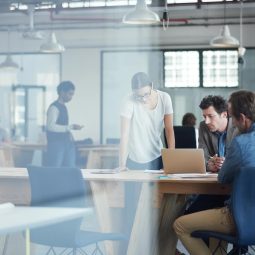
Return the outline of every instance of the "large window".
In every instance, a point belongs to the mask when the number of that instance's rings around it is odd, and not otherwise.
[[[203,87],[234,87],[238,86],[238,70],[237,51],[230,50],[232,51],[203,51]]]
[[[165,83],[165,87],[238,87],[238,56],[236,50],[187,50],[185,51],[165,51],[164,53],[165,67],[164,65]]]
[[[165,55],[165,87],[199,87],[199,55],[198,51],[172,51],[170,52],[165,52],[164,57]]]

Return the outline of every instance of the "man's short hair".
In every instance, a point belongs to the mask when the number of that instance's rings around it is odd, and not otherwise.
[[[227,106],[227,102],[223,97],[219,96],[207,95],[209,96],[204,97],[201,102],[199,106],[203,111],[211,106],[213,106],[215,110],[218,114],[220,114],[227,111],[228,107]]]
[[[75,90],[75,88],[74,84],[70,81],[62,81],[57,87],[57,93],[60,94],[60,92],[67,92],[73,90]]]
[[[255,96],[254,92],[246,90],[240,90],[235,92],[234,92],[230,95],[229,102],[230,104],[231,102],[231,107],[232,115],[238,120],[240,117],[241,112],[243,114],[249,119],[253,122],[255,122]]]

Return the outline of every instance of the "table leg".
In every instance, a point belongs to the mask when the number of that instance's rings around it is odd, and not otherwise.
[[[127,255],[141,254],[145,254],[149,255],[154,248],[153,247],[157,246],[157,222],[158,216],[157,214],[158,210],[154,207],[153,209],[153,200],[155,192],[156,185],[152,183],[142,183],[142,186],[138,202],[134,221],[130,237],[127,253]]]
[[[9,238],[9,234],[8,234],[3,238],[5,238],[4,243],[2,255],[5,255],[7,250]]]
[[[112,230],[111,216],[109,202],[108,203],[107,190],[105,184],[100,182],[95,182],[91,181],[90,184],[93,196],[93,198],[98,218],[100,227],[102,232],[111,232]],[[105,242],[105,246],[106,254],[108,255],[117,254],[116,251],[116,246],[112,243],[114,242]]]
[[[100,153],[96,152],[91,150],[90,152],[89,150],[87,162],[87,167],[85,168],[90,169],[101,169],[101,160]]]
[[[30,231],[28,227],[25,232],[26,242],[26,255],[30,255]]]
[[[169,194],[164,194],[163,199],[160,210],[159,220],[158,239],[158,251],[154,252],[155,255],[174,255],[175,253],[176,246],[177,242],[177,237],[174,231],[172,226],[176,218],[180,216],[183,213],[185,204],[185,195]]]

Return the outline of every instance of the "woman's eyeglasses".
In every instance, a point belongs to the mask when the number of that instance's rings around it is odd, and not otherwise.
[[[139,101],[143,102],[150,97],[150,96],[152,92],[152,88],[151,87],[150,92],[143,93],[145,94],[143,95],[133,94],[133,98],[137,101]]]

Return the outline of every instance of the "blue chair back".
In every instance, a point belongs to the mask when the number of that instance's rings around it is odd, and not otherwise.
[[[236,178],[233,186],[232,199],[232,211],[235,221],[237,229],[237,238],[241,246],[251,245],[255,245],[255,167],[242,167],[239,174]]]
[[[62,168],[48,167],[28,166],[28,171],[30,183],[31,191],[31,206],[59,206],[60,202],[62,207],[85,207],[85,186],[80,169],[76,168]]]
[[[58,207],[85,207],[85,184],[80,169],[76,168],[61,168],[47,167],[27,166],[31,190],[31,206]],[[67,247],[71,247],[74,245],[77,231],[79,231],[82,220],[81,218],[55,224],[50,226],[39,228],[31,231],[31,238],[32,242],[50,246]]]

